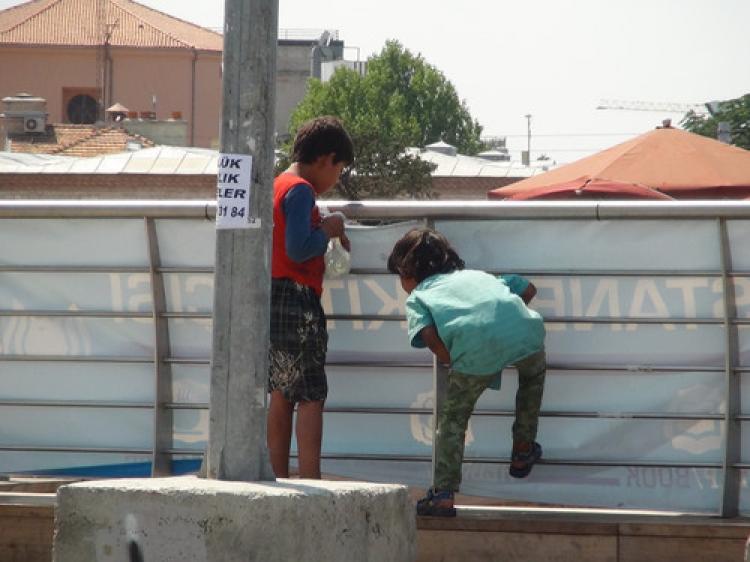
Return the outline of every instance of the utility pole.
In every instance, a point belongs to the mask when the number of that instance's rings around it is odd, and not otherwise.
[[[531,159],[531,122],[532,114],[526,114],[525,117],[527,121],[527,144],[526,161],[524,162],[527,166],[530,165]]]
[[[266,444],[266,388],[269,348],[272,227],[272,191],[274,148],[275,83],[278,16],[278,0],[225,0],[225,14],[223,68],[223,101],[217,218],[209,436],[206,469],[208,478],[239,481],[273,480]]]

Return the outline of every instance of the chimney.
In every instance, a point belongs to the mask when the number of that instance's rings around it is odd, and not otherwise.
[[[660,129],[669,129],[673,128],[671,124],[672,120],[668,118],[669,119],[664,119],[661,126],[658,126],[655,128]]]

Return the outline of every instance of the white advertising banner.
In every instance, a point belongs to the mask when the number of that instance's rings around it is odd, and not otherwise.
[[[507,500],[556,504],[715,512],[720,502],[726,383],[724,369],[725,333],[719,232],[716,220],[537,220],[436,221],[470,267],[528,276],[539,289],[532,306],[546,318],[548,370],[539,436],[547,460],[523,483],[506,476],[517,375],[508,368],[499,392],[488,391],[480,400],[468,431],[462,492],[500,503]],[[153,400],[153,318],[147,246],[142,220],[2,220],[0,233],[0,401],[86,401],[148,403]],[[409,347],[403,319],[405,296],[397,279],[384,268],[393,243],[418,221],[385,226],[350,228],[353,274],[326,282],[322,302],[329,316],[329,385],[323,455],[382,455],[382,460],[325,460],[325,473],[426,487],[430,478],[432,382],[431,354]],[[168,312],[177,316],[168,319],[174,402],[189,406],[174,411],[174,447],[200,453],[207,439],[211,333],[215,228],[209,220],[156,220]],[[149,408],[0,406],[0,410],[0,446],[150,448],[153,431]],[[136,474],[150,458],[141,454],[48,453],[1,450],[0,472],[73,472],[92,465],[106,475]],[[750,318],[750,221],[728,221],[736,315],[741,322]],[[740,365],[750,367],[750,328],[735,324]],[[216,228],[235,228],[250,215],[247,206],[243,216],[217,216]],[[232,193],[239,210],[237,194],[249,180],[241,161]],[[742,373],[743,414],[750,412],[750,386]],[[743,428],[742,462],[750,462],[750,430]],[[95,271],[44,271],[39,266],[99,268]],[[750,513],[750,498],[743,472],[741,508]],[[97,359],[93,363],[46,360],[44,356]],[[107,317],[76,316],[76,312],[111,312]],[[230,154],[224,173],[234,173]],[[421,461],[397,460],[406,454]]]

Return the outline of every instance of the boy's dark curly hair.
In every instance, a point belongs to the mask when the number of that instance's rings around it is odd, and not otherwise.
[[[292,149],[292,161],[308,164],[312,163],[319,157],[334,153],[333,163],[343,162],[347,165],[352,164],[354,157],[354,150],[352,140],[339,119],[332,116],[321,116],[306,122],[297,130]]]
[[[406,233],[395,245],[388,259],[387,265],[389,272],[416,280],[418,283],[431,276],[440,273],[448,273],[465,268],[465,264],[444,236],[437,231],[427,228],[415,228]]]

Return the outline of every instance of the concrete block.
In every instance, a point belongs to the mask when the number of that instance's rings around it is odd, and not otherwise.
[[[129,562],[130,541],[135,541],[141,550],[144,562],[244,562],[259,561],[394,562],[414,560],[416,553],[416,530],[414,508],[405,486],[307,480],[279,480],[275,482],[252,483],[206,480],[190,476],[156,479],[129,479],[79,483],[59,488],[55,523],[54,562]]]

